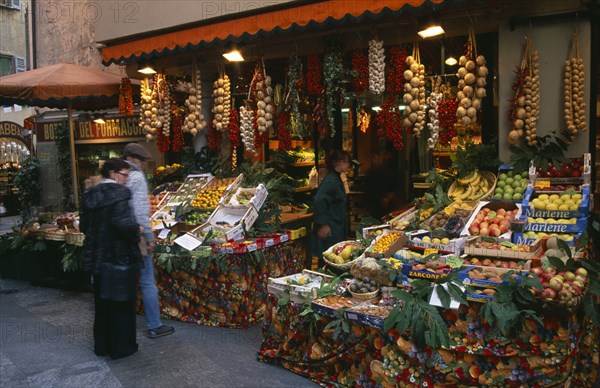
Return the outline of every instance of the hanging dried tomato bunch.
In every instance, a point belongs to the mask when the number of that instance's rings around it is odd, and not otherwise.
[[[285,110],[280,112],[277,119],[278,125],[278,142],[279,140],[278,149],[281,151],[286,151],[291,149],[291,138],[288,126],[290,118],[290,112]]]
[[[386,91],[393,94],[399,94],[403,92],[404,82],[404,72],[406,69],[406,64],[407,52],[399,47],[393,47],[390,51],[390,55],[388,64],[386,67],[387,72],[386,81]]]
[[[229,130],[228,134],[228,138],[232,147],[237,147],[240,142],[240,130],[239,123],[240,125],[239,112],[234,108],[231,109],[228,129]]]
[[[119,113],[127,116],[133,115],[134,111],[134,107],[132,95],[133,95],[132,84],[128,77],[123,77],[121,81],[119,89]]]
[[[321,95],[323,91],[322,74],[322,67],[320,57],[316,54],[309,54],[307,60],[307,66],[306,77],[307,85],[306,85],[309,95],[317,96]]]
[[[352,108],[348,110],[348,130],[351,132],[353,128],[354,122],[354,117],[353,110]]]
[[[157,148],[159,152],[164,153],[168,152],[170,147],[170,137],[165,135],[162,131],[157,131],[156,136],[156,140]]]
[[[182,119],[181,115],[177,115],[172,117],[172,130],[173,136],[172,140],[171,149],[174,152],[180,152],[184,145],[184,142],[182,126]]]
[[[402,115],[398,107],[398,105],[394,96],[389,96],[385,101],[376,117],[376,122],[378,126],[377,136],[382,139],[388,139],[396,149],[403,149],[402,122]]]
[[[443,146],[448,146],[451,142],[454,136],[456,136],[456,130],[454,126],[456,122],[456,112],[458,104],[455,98],[446,98],[439,103],[437,109],[440,129],[439,134],[439,143]]]
[[[217,150],[220,149],[221,145],[222,137],[222,133],[214,128],[211,124],[207,131],[207,136],[208,148],[213,150]]]
[[[364,52],[357,50],[352,53],[352,71],[354,75],[352,79],[352,83],[353,89],[356,95],[361,95],[364,91],[368,89],[369,85],[369,63],[368,58]]]

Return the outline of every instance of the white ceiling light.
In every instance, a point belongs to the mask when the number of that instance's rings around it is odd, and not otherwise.
[[[232,50],[230,51],[222,54],[224,58],[228,60],[230,62],[240,62],[244,61],[244,59],[240,52],[237,50]]]
[[[450,56],[445,60],[445,64],[450,66],[454,66],[458,63],[456,59],[452,56]]]
[[[439,25],[431,25],[419,31],[418,34],[421,38],[425,39],[440,35],[445,33],[444,29]]]

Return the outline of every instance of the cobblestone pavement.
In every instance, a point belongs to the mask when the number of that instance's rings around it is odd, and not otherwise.
[[[173,335],[153,340],[144,337],[145,319],[140,315],[137,320],[139,351],[132,356],[117,360],[96,356],[93,352],[92,326],[93,322],[93,294],[30,286],[28,282],[0,279],[0,384],[1,388],[24,387],[219,387],[315,387],[312,382],[280,367],[256,361],[256,353],[260,346],[262,336],[260,323],[244,330],[208,327],[173,321],[164,321],[177,329]]]

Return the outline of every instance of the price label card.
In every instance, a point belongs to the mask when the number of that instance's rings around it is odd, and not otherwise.
[[[280,235],[280,241],[281,243],[285,242],[289,240],[289,238],[287,234],[284,234]]]
[[[170,229],[162,229],[160,233],[159,233],[157,237],[160,239],[164,239],[167,238],[170,232]]]
[[[426,248],[424,252],[423,256],[426,256],[424,257],[434,254],[438,254],[438,249],[434,248]]]
[[[460,257],[456,256],[450,256],[446,258],[446,264],[452,268],[459,268],[463,266],[464,262]]]
[[[535,181],[535,187],[544,188],[546,188],[550,187],[550,180],[540,179]]]
[[[268,239],[266,240],[265,241],[265,247],[270,247],[274,245],[274,240],[272,239]]]
[[[220,253],[223,254],[232,254],[234,250],[233,249],[232,247],[224,247],[220,249]]]
[[[188,250],[191,251],[193,250],[202,244],[202,240],[200,240],[194,236],[188,233],[187,233],[183,235],[174,240],[174,242],[183,248]]]
[[[247,247],[246,246],[248,252],[252,252],[257,250],[257,244],[253,243],[252,244],[248,244]]]
[[[438,291],[438,287],[441,285],[434,285],[433,291],[429,302],[430,305],[440,307],[444,307],[439,296]],[[460,302],[456,300],[450,295],[450,303],[449,308],[454,309],[458,309],[459,305],[460,307]],[[448,288],[448,284],[442,284],[443,287],[447,292]],[[459,287],[464,291],[464,287],[460,286]]]

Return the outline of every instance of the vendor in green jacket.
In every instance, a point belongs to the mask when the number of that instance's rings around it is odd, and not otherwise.
[[[320,184],[314,199],[315,208],[314,229],[314,254],[319,257],[320,267],[322,264],[322,252],[336,243],[346,240],[347,234],[347,196],[344,185],[340,175],[348,171],[350,166],[350,156],[346,151],[338,150],[333,150],[327,155],[326,162],[328,171],[324,178]]]

